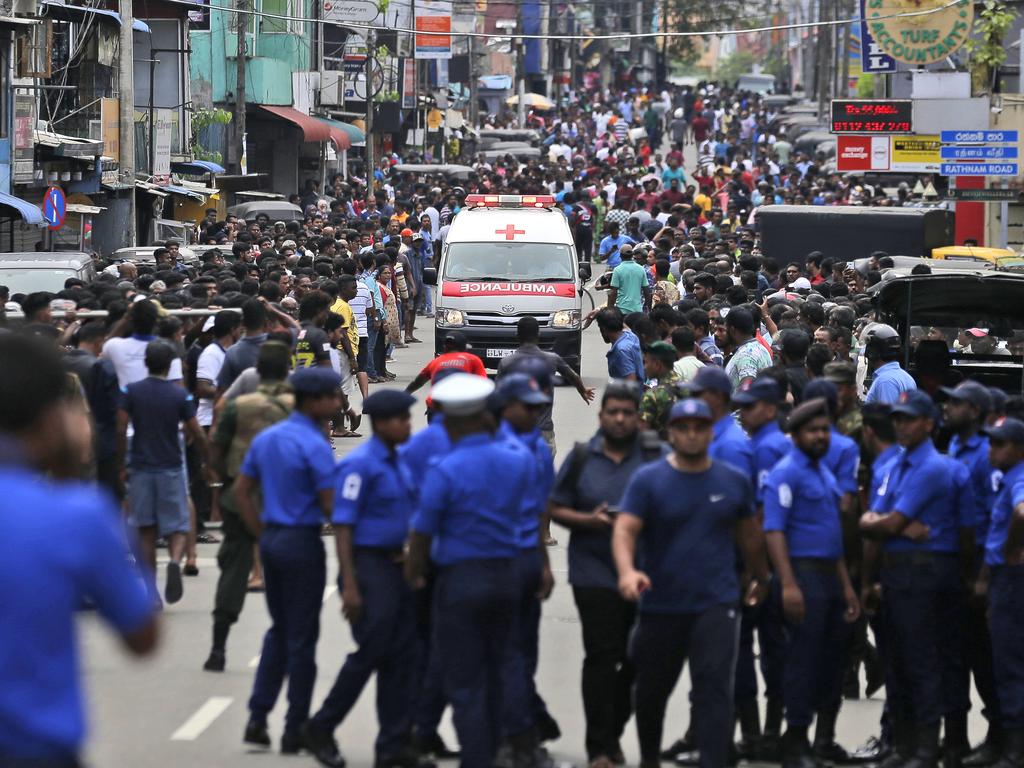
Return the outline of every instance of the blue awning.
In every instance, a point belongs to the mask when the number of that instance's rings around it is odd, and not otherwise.
[[[46,222],[39,206],[33,204],[12,195],[0,192],[0,208],[7,208],[14,209],[25,222],[25,223],[38,226],[45,226]]]
[[[187,162],[173,162],[171,165],[172,171],[182,173],[198,175],[202,175],[208,173],[222,174],[226,172],[225,168],[215,162],[203,160],[194,160]]]
[[[199,202],[205,202],[206,198],[203,194],[194,190],[184,187],[169,184],[159,186],[158,189],[169,193],[188,197]]]
[[[88,14],[96,14],[111,19],[121,26],[122,22],[120,14],[114,11],[100,8],[86,7],[67,4],[53,0],[42,0],[46,10],[44,15],[63,20],[77,20]],[[151,34],[151,29],[145,22],[139,19],[133,19],[133,30],[145,33]]]

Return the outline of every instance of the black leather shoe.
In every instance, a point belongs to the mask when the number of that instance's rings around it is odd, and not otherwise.
[[[558,724],[549,713],[545,713],[542,717],[538,718],[536,725],[538,740],[542,743],[559,739],[562,735]]]
[[[761,751],[760,744],[761,739],[760,736],[752,735],[743,735],[739,741],[735,743],[735,750],[739,759],[749,760],[753,760],[759,756]]]
[[[845,765],[850,763],[850,754],[840,745],[835,740],[828,742],[813,744],[813,754],[820,760],[834,764]]]
[[[272,745],[266,723],[262,723],[251,720],[246,725],[243,741],[244,743],[268,748]]]
[[[995,740],[987,739],[965,756],[962,763],[965,768],[986,768],[996,763],[1001,755],[1001,748]]]
[[[216,672],[223,672],[226,664],[226,659],[225,650],[215,648],[210,650],[210,655],[204,664],[203,669],[207,671]]]
[[[870,737],[866,743],[849,754],[849,759],[851,764],[866,763],[885,760],[891,754],[892,750],[891,745],[875,737]]]
[[[305,741],[301,733],[293,731],[291,732],[285,731],[281,737],[280,752],[284,755],[293,755],[297,754],[306,746]]]
[[[374,763],[374,768],[436,768],[436,763],[428,759],[423,758],[417,751],[411,748],[405,748],[397,753],[389,756],[376,756]]]
[[[319,763],[327,768],[344,768],[346,762],[339,750],[333,735],[319,728],[308,720],[301,728],[301,736],[307,749]]]
[[[660,757],[665,760],[675,760],[676,756],[685,752],[689,752],[693,750],[693,745],[684,738],[679,738],[669,747],[661,752]]]
[[[690,750],[677,753],[673,758],[676,765],[683,766],[700,766],[700,751],[695,749],[690,749]]]
[[[431,734],[422,736],[418,734],[413,738],[413,748],[422,756],[432,756],[436,759],[441,760],[459,758],[459,752],[448,747],[438,733],[435,732]]]

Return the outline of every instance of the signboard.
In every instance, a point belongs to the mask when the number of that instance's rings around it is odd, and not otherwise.
[[[941,159],[958,160],[989,160],[1016,159],[1018,155],[1018,148],[1014,146],[941,146]]]
[[[412,57],[403,59],[402,98],[402,109],[414,109],[416,105],[415,78],[416,76],[416,62]]]
[[[30,184],[34,178],[34,142],[35,110],[36,96],[17,92],[14,97],[14,117],[12,170],[11,181],[15,184]]]
[[[154,176],[170,176],[170,163],[171,153],[173,109],[155,109],[154,134],[153,167],[150,173]]]
[[[416,31],[414,57],[418,59],[450,59],[452,55],[452,39],[450,35],[452,20],[452,0],[416,0],[414,27]]]
[[[939,137],[935,135],[916,135],[912,136],[891,136],[891,170],[895,172],[916,173],[937,173],[941,164],[941,143]]]
[[[47,223],[48,229],[52,231],[56,230],[62,227],[66,220],[67,208],[67,203],[64,191],[60,187],[52,186],[46,190],[42,206],[43,216]]]
[[[1020,133],[1016,130],[942,130],[940,136],[943,144],[985,144],[1018,143]]]
[[[955,163],[942,162],[940,170],[941,175],[948,176],[1018,176],[1018,163],[953,162]]]
[[[103,155],[119,161],[120,155],[119,143],[120,132],[119,98],[100,98],[101,127],[103,144]]]
[[[913,108],[911,100],[832,100],[831,105],[830,133],[888,134],[899,133],[913,133]]]
[[[963,45],[969,36],[973,21],[973,0],[963,0],[953,3],[948,0],[865,0],[866,22],[871,35],[885,54],[898,61],[917,66],[922,66],[944,60]]]
[[[938,173],[941,164],[940,151],[941,145],[937,136],[875,136],[841,135],[837,137],[837,171],[845,172]]]
[[[892,57],[887,55],[884,50],[874,39],[868,27],[866,8],[867,0],[860,0],[860,27],[861,61],[862,73],[895,73],[897,67],[896,62]]]
[[[375,20],[379,12],[377,3],[366,0],[323,0],[322,11],[322,21],[338,24],[357,23],[369,24]]]
[[[1014,189],[993,188],[985,189],[964,189],[956,188],[947,191],[946,198],[960,201],[981,202],[1020,202],[1022,197],[1022,191]]]

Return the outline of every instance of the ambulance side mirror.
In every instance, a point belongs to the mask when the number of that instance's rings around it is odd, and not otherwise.
[[[584,283],[590,280],[592,276],[592,268],[590,263],[585,261],[578,262],[578,267],[580,279]]]
[[[425,284],[433,286],[437,284],[437,270],[432,267],[425,267],[423,271],[423,281]]]

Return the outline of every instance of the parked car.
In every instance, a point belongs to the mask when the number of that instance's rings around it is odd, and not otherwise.
[[[95,267],[90,255],[80,252],[15,252],[0,254],[0,284],[9,288],[11,295],[46,291],[55,293],[64,289],[66,280],[74,278],[89,282],[95,278]]]

